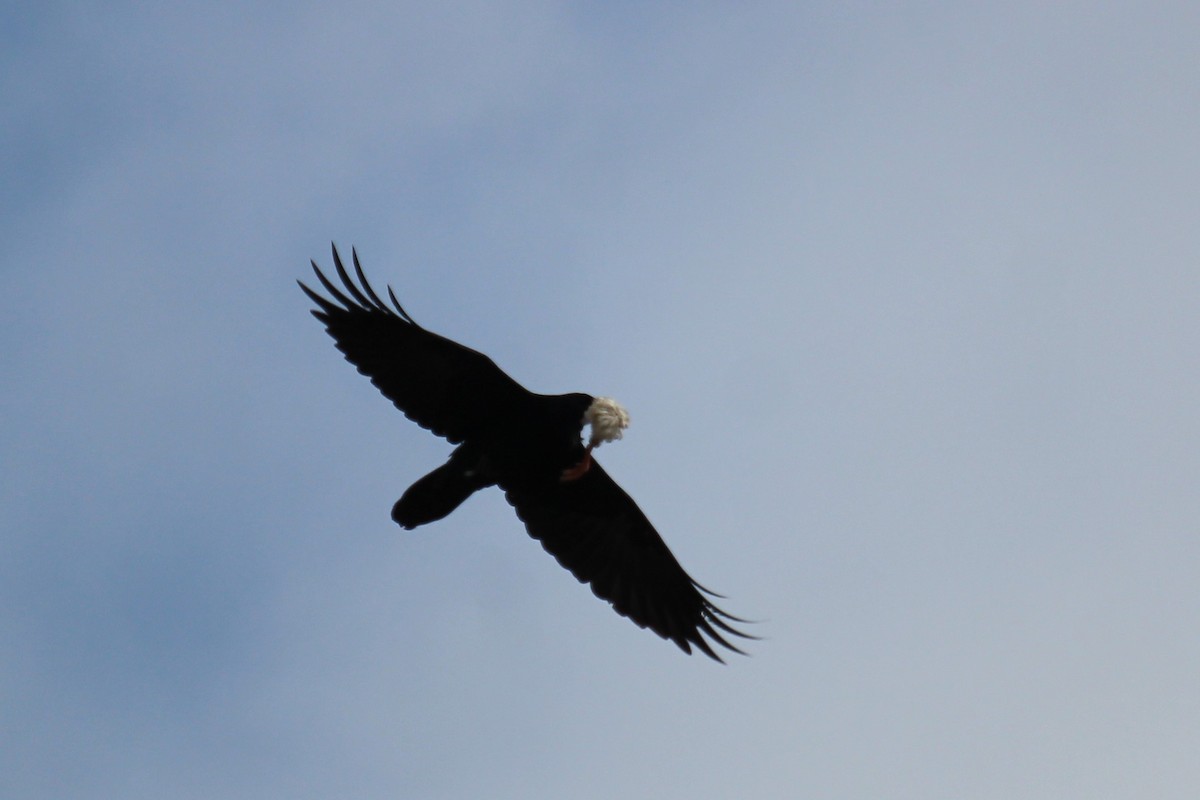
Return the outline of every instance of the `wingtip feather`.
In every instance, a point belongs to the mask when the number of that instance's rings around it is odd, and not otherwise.
[[[399,302],[391,286],[388,284],[388,291],[389,297],[398,312],[403,319],[418,328],[422,328],[405,310]]]
[[[353,297],[361,309],[369,309],[373,307],[372,303],[363,293],[350,277],[336,248],[334,246],[333,253],[335,268],[343,284]]]
[[[314,316],[323,321],[327,319],[326,314],[336,311],[338,307],[314,291],[301,281],[297,280],[298,284],[308,297],[322,309],[322,311],[313,311]]]
[[[355,248],[352,245],[352,259],[356,274],[360,283],[375,308],[386,313],[389,311],[386,306],[380,299],[369,283],[362,268]]]
[[[321,283],[326,290],[335,300],[344,306],[343,310],[348,311],[356,305],[351,299],[347,297],[327,278],[313,260],[312,265],[314,272]],[[335,310],[338,307],[334,306]]]

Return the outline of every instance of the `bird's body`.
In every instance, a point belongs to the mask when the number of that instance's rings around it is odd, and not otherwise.
[[[487,356],[422,328],[403,309],[389,288],[390,308],[372,291],[354,254],[357,284],[351,279],[335,248],[332,255],[344,292],[327,279],[313,262],[313,270],[332,300],[299,284],[319,308],[313,311],[348,359],[411,419],[457,446],[446,463],[414,483],[393,507],[392,518],[407,530],[445,517],[476,491],[495,485],[501,489],[532,537],[598,596],[610,602],[618,613],[670,640],[690,654],[692,645],[720,661],[706,638],[740,653],[721,633],[749,638],[725,621],[737,621],[711,603],[705,590],[686,574],[635,502],[609,477],[591,455],[596,446],[621,437],[629,416],[614,400],[582,394],[546,395],[531,393],[499,369]],[[591,426],[591,441],[585,446],[580,437],[585,426]]]
[[[413,485],[395,505],[392,516],[403,528],[410,529],[446,516],[473,492],[492,485],[530,489],[563,481],[564,475],[569,479],[572,470],[585,463],[590,470],[590,456],[580,440],[581,421],[593,399],[583,394],[551,396],[529,394],[498,415],[502,421],[457,446],[447,463]]]

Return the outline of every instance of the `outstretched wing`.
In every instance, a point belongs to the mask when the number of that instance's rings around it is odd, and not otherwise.
[[[358,285],[350,278],[334,246],[332,259],[345,291],[338,289],[312,261],[313,271],[332,299],[323,297],[299,281],[300,286],[319,308],[311,312],[324,325],[345,357],[409,418],[423,427],[455,443],[480,435],[497,415],[528,397],[528,392],[495,365],[487,356],[420,327],[403,309],[389,286],[388,292],[393,308],[383,303],[364,277],[356,252],[352,251]]]
[[[693,645],[712,658],[722,661],[705,638],[730,650],[743,653],[722,636],[728,634],[749,639],[757,638],[734,629],[729,622],[745,622],[718,609],[708,597],[717,596],[693,580],[684,570],[639,507],[593,459],[590,469],[579,479],[562,483],[501,487],[531,536],[599,597],[610,602],[619,614],[671,641],[689,654]]]

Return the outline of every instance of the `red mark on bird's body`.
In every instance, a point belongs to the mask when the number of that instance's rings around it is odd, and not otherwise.
[[[563,471],[560,476],[560,482],[565,483],[577,480],[585,475],[589,470],[592,464],[591,452],[595,445],[590,443],[585,450],[584,456],[579,463]]]

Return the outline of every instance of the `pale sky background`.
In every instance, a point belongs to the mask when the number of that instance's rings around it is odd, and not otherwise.
[[[1194,799],[1200,769],[1200,4],[1135,2],[945,4],[639,3],[5,4],[0,32],[0,290],[0,796],[17,799],[571,798]],[[357,249],[377,286],[389,284],[423,325],[485,351],[530,389],[614,395],[632,410],[633,428],[598,456],[656,524],[685,567],[766,638],[725,666],[692,657],[614,614],[531,541],[497,491],[476,498],[447,521],[407,534],[388,519],[395,498],[448,454],[450,447],[408,422],[338,355],[295,284],[311,257],[328,266],[330,240]]]

